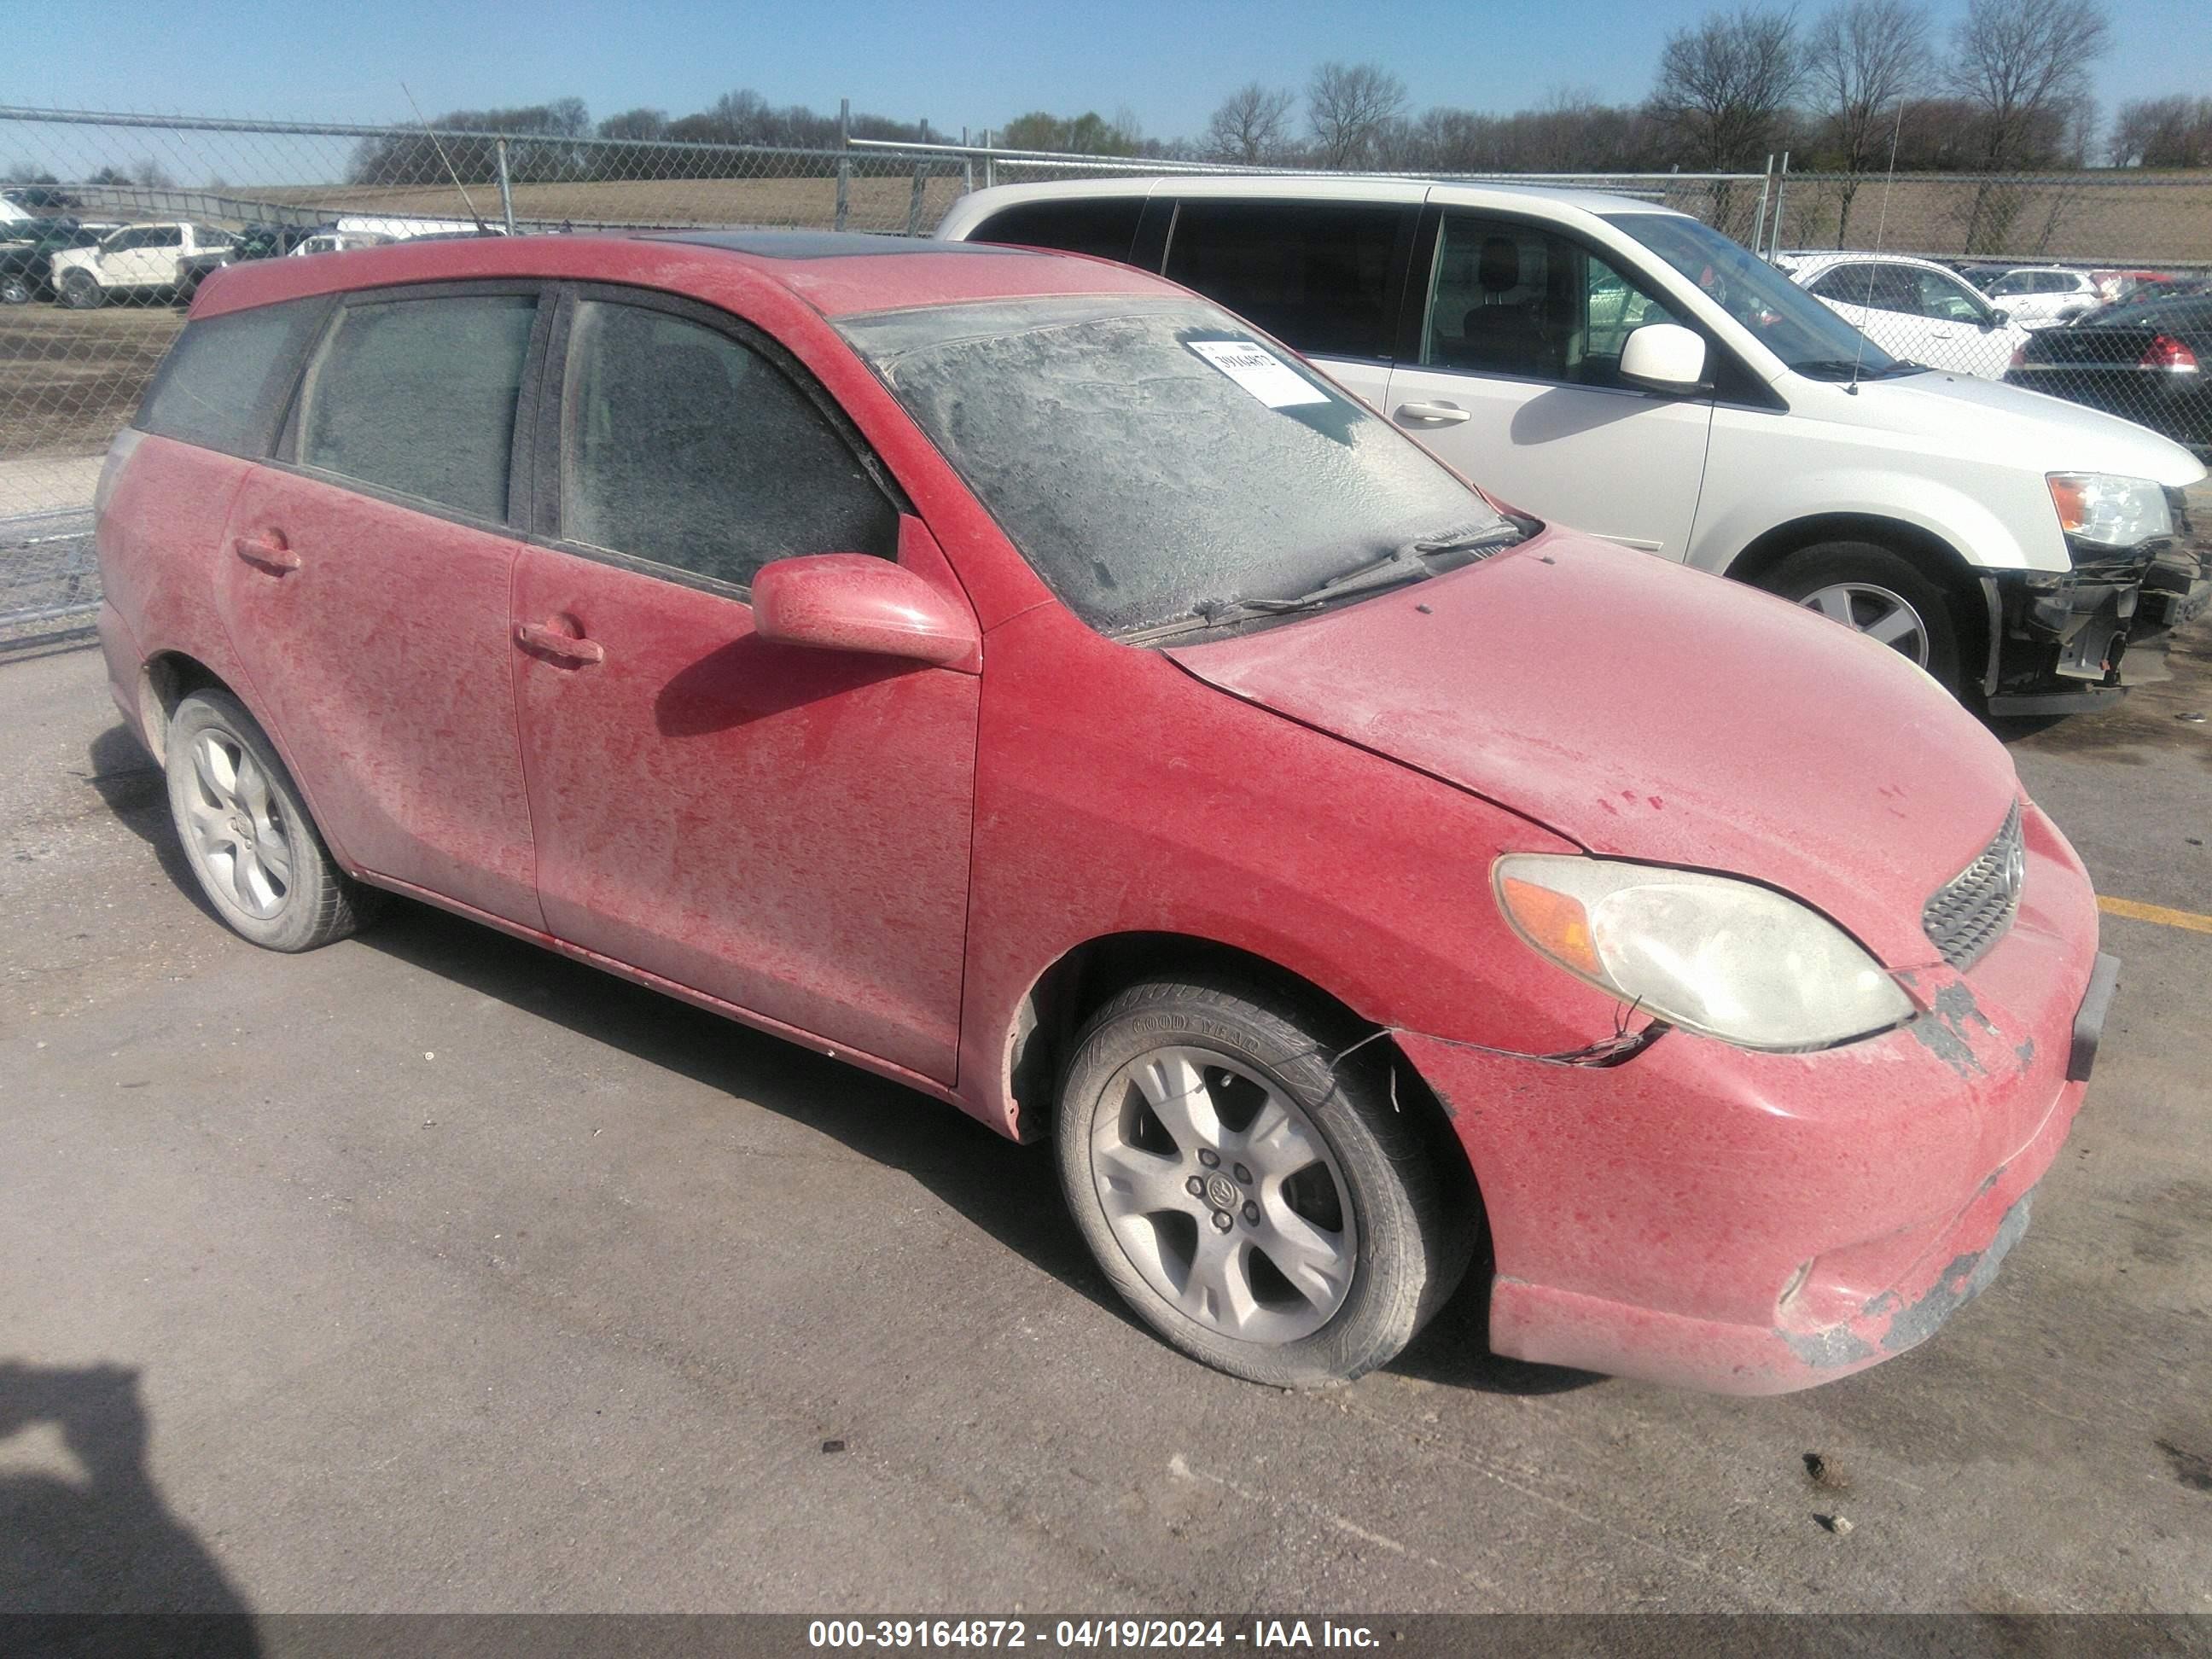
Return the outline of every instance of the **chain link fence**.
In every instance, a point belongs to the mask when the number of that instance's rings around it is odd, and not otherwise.
[[[866,141],[811,149],[104,113],[0,106],[0,645],[86,624],[98,601],[88,520],[100,458],[175,336],[198,276],[227,260],[281,257],[428,235],[782,226],[927,236],[959,195],[995,185],[1178,173],[1268,173],[1273,169]],[[1684,211],[1781,258],[1875,243],[1929,258],[1794,264],[1793,273],[1895,355],[1971,374],[2013,378],[2145,421],[2200,445],[2212,441],[2212,420],[2186,340],[2089,339],[2073,318],[2131,289],[2184,290],[2212,276],[2212,173],[2020,178],[1774,176],[1671,173],[1522,177],[1515,181],[1611,191]],[[1972,250],[1989,300],[1931,264]],[[2045,365],[2044,335],[2090,349]]]

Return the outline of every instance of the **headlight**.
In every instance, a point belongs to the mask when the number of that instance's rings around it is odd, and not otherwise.
[[[1808,908],[1762,886],[1699,872],[1576,856],[1513,854],[1498,860],[1493,877],[1498,902],[1513,928],[1532,946],[1581,979],[1674,1025],[1751,1049],[1788,1052],[1826,1047],[1893,1027],[1913,1013],[1912,1004],[1872,957],[1839,928]]]
[[[2056,473],[2048,475],[2048,488],[2063,532],[2069,538],[2101,549],[2128,549],[2150,539],[2172,534],[2172,517],[2164,490],[2155,481],[2112,475]]]

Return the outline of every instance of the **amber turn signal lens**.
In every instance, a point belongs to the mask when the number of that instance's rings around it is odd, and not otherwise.
[[[1571,896],[1508,875],[1499,882],[1500,895],[1511,915],[1529,941],[1568,966],[1595,977],[1601,972],[1591,935],[1588,916],[1582,902]]]

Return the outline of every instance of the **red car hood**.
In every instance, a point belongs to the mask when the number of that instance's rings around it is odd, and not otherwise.
[[[2018,787],[2002,745],[1931,680],[1886,646],[1741,585],[1571,533],[1552,533],[1473,567],[1291,624],[1168,653],[1188,671],[1213,686],[1480,794],[1601,854],[1749,876],[1799,896],[1854,933],[1893,969],[1935,962],[1919,920],[1925,899],[1978,854],[2002,826]]]

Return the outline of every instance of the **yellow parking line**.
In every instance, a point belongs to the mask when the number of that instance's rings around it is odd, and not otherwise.
[[[2098,901],[2100,909],[2108,915],[2197,932],[2212,933],[2212,916],[2108,896],[2101,896]]]

